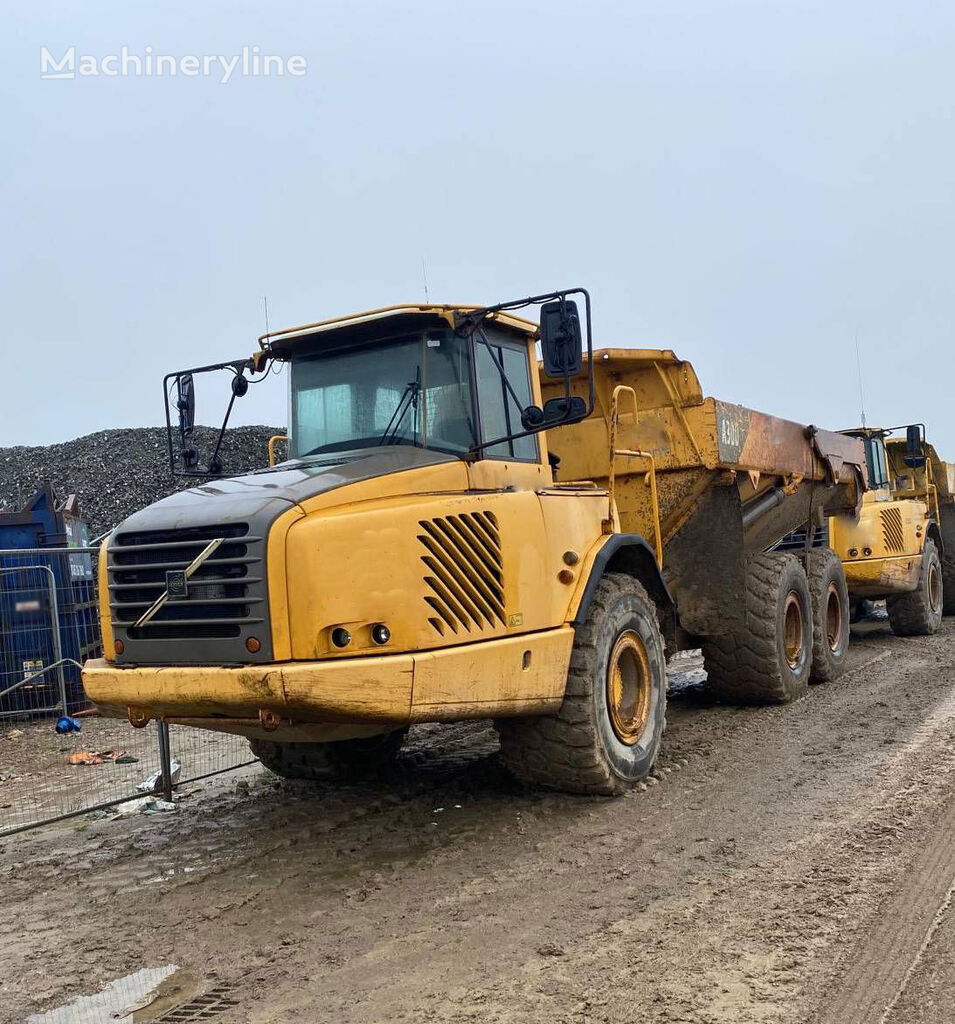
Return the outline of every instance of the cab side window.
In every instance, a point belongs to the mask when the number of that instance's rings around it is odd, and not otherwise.
[[[510,433],[522,432],[521,413],[532,401],[528,363],[526,349],[497,342],[491,337],[491,345],[521,403],[519,407],[507,388],[487,346],[480,342],[475,345],[475,370],[481,418],[482,440],[492,440]],[[535,462],[538,458],[537,436],[529,436],[505,441],[484,450],[486,457]]]
[[[870,438],[867,443],[868,461],[868,466],[870,478],[870,488],[875,489],[888,487],[888,471],[884,444],[880,438]]]

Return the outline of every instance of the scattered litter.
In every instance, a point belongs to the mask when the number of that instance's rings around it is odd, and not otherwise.
[[[149,814],[174,811],[177,809],[175,803],[150,796],[127,801],[117,806],[116,811],[116,816],[127,816],[135,814]]]
[[[444,811],[444,807],[440,807],[433,809],[432,813],[440,813]]]
[[[115,812],[117,816],[125,816],[140,813],[150,798],[146,797],[142,797],[132,800],[130,800],[118,805]]]
[[[75,718],[65,715],[58,719],[55,726],[55,731],[59,734],[67,734],[73,732],[80,732],[82,729],[82,723]]]
[[[19,729],[11,729],[7,734],[7,739],[14,739],[19,737],[23,735],[23,730]]]
[[[68,763],[75,766],[80,765],[94,766],[109,762],[123,764],[133,763],[139,760],[123,750],[115,751],[111,749],[93,752],[85,750],[76,752],[69,756]]]
[[[138,791],[149,794],[158,792],[162,787],[162,774],[161,770],[157,770],[141,782],[137,787]],[[172,784],[176,784],[179,780],[181,773],[181,764],[176,760],[171,760],[170,771]]]
[[[68,763],[71,765],[98,765],[103,763],[102,757],[89,751],[79,751],[68,756]]]

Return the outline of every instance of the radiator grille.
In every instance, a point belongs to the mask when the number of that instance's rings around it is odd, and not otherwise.
[[[882,523],[884,543],[887,550],[898,552],[904,552],[904,535],[901,510],[896,506],[884,509],[880,512]]]
[[[424,549],[421,559],[428,571],[424,581],[429,592],[425,597],[430,612],[428,622],[439,635],[478,632],[505,624],[505,613],[500,536],[496,517],[490,512],[473,512],[420,521],[418,540]]]
[[[263,598],[249,592],[253,585],[261,582],[261,537],[250,535],[248,525],[232,523],[212,526],[120,533],[113,538],[109,548],[109,573],[110,607],[114,625],[125,630],[130,639],[227,638],[240,636],[242,626],[263,622],[260,608]],[[211,541],[223,537],[223,542],[189,579],[187,599],[168,602],[141,628],[134,624],[165,590],[167,572],[185,569]]]

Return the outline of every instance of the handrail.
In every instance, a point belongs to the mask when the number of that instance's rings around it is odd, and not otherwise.
[[[938,488],[934,481],[934,473],[932,470],[932,464],[930,459],[926,459],[926,464],[924,469],[925,475],[927,495],[930,494],[934,497],[935,511],[935,518],[937,523],[941,523],[940,513],[938,499]]]
[[[269,438],[267,443],[268,447],[268,452],[269,466],[273,468],[276,464],[275,455],[275,448],[276,444],[283,441],[287,443],[289,439],[287,435],[274,435]]]
[[[634,389],[626,385],[617,385],[614,389],[611,400],[610,419],[610,461],[608,477],[608,521],[612,524],[614,520],[616,471],[615,466],[615,457],[644,458],[649,461],[649,469],[647,473],[651,494],[655,547],[658,564],[662,568],[663,558],[662,533],[656,479],[655,458],[650,452],[617,448],[617,436],[619,425],[619,398],[624,393],[629,393],[632,399],[635,419],[639,414],[636,395]]]

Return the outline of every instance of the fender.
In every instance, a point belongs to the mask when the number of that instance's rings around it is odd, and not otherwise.
[[[934,540],[938,550],[940,559],[944,557],[945,547],[940,528],[937,522],[933,520],[929,524],[926,531],[926,539],[930,538]]]
[[[635,577],[645,586],[650,596],[662,612],[675,611],[675,603],[658,565],[654,551],[645,538],[637,534],[612,534],[596,555],[577,610],[570,624],[576,628],[585,623],[599,581],[606,572],[620,571]]]

